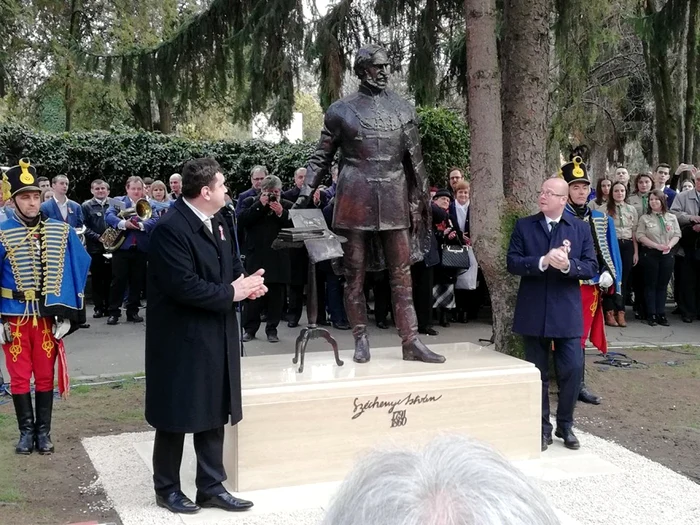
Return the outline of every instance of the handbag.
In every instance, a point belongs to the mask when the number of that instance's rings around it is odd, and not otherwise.
[[[463,245],[443,245],[441,249],[441,265],[446,268],[463,269],[469,269],[470,267],[469,246]]]

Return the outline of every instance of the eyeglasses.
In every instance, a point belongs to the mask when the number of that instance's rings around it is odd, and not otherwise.
[[[544,190],[539,192],[539,195],[548,198],[555,196],[561,197],[565,197],[568,195],[554,193],[550,190]]]

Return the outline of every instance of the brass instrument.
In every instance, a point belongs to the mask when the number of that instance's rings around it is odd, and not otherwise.
[[[153,211],[151,206],[147,199],[143,198],[137,201],[134,207],[121,210],[117,215],[120,219],[127,220],[137,217],[142,221],[148,220],[152,217]],[[111,253],[119,249],[124,242],[127,230],[120,230],[116,228],[107,227],[101,236],[99,241],[104,245],[106,252]]]

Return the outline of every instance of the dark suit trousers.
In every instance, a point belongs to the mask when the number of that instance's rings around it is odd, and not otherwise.
[[[109,304],[110,287],[112,278],[112,269],[111,260],[105,258],[102,253],[90,253],[92,259],[90,267],[91,276],[93,301],[95,309],[106,311]]]
[[[146,273],[147,259],[147,254],[136,249],[114,251],[112,261],[112,281],[110,289],[110,297],[108,314],[119,316],[127,285],[129,290],[126,307],[127,316],[138,314],[143,283],[143,277]]]
[[[261,314],[264,307],[266,310],[266,333],[276,333],[282,314],[284,303],[285,291],[286,285],[279,283],[267,283],[268,291],[262,298],[246,301],[243,311],[243,322],[244,330],[249,333],[254,334],[258,331],[261,323]]]
[[[227,478],[223,464],[224,427],[193,434],[194,446],[197,460],[196,485],[198,493],[210,496],[218,495],[226,490],[222,484]],[[156,430],[153,455],[154,485],[156,493],[164,496],[174,491],[181,490],[180,483],[180,474],[185,434]]]
[[[536,365],[541,374],[542,388],[542,434],[548,436],[552,434],[552,426],[550,420],[549,389],[549,355],[553,356],[556,373],[559,385],[559,398],[556,416],[557,426],[564,429],[572,428],[574,420],[574,409],[579,392],[582,378],[583,362],[583,355],[580,344],[580,337],[556,339],[524,336],[524,343],[526,360]],[[551,351],[553,342],[555,351]]]
[[[432,306],[433,300],[432,296],[433,280],[433,267],[427,267],[423,261],[419,261],[411,266],[411,270],[413,290],[413,298],[419,329],[424,329],[432,327]]]
[[[665,306],[667,294],[667,289],[674,267],[674,255],[670,253],[664,255],[659,250],[644,249],[641,256],[641,261],[644,272],[645,286],[645,301],[648,315],[665,315]],[[686,281],[685,285],[686,287],[690,284]]]

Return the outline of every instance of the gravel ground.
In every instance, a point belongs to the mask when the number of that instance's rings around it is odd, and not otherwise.
[[[558,440],[540,460],[524,462],[517,465],[535,481],[561,515],[563,525],[598,525],[697,525],[700,521],[700,486],[668,469],[618,445],[579,431],[582,447],[578,452],[566,451]],[[154,505],[151,472],[133,446],[153,439],[153,433],[147,432],[88,438],[83,443],[99,475],[99,481],[114,505],[124,525],[158,525],[206,523],[212,525],[310,525],[318,523],[328,499],[323,498],[305,509],[300,509],[298,500],[294,509],[287,512],[266,512],[262,494],[270,491],[247,494],[258,505],[253,512],[241,515],[208,510],[182,519]]]

